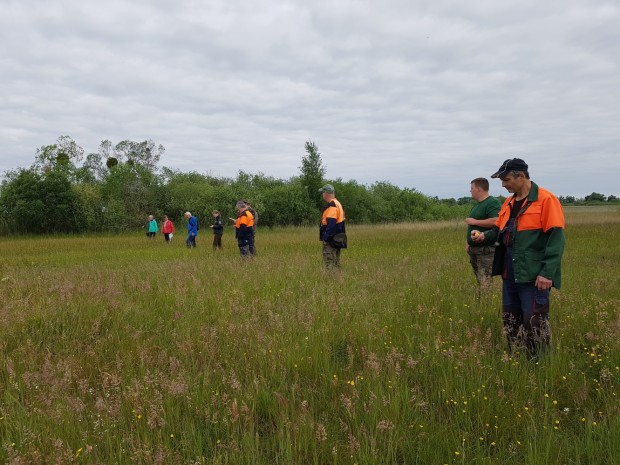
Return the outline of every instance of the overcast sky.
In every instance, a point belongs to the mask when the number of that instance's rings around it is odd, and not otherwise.
[[[521,157],[529,164],[532,179],[558,195],[584,196],[593,192],[620,196],[620,3],[616,0],[375,0],[106,0],[2,0],[0,7],[0,172],[32,164],[37,147],[53,144],[60,135],[69,135],[88,152],[95,152],[101,140],[151,140],[167,149],[159,165],[234,178],[239,170],[287,179],[298,174],[306,139],[316,142],[330,178],[354,179],[366,185],[381,180],[443,198],[468,196],[471,178],[493,174],[505,158]],[[491,194],[506,194],[498,181],[491,181]]]

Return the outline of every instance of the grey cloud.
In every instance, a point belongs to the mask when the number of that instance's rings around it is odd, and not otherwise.
[[[469,179],[492,173],[503,159],[518,155],[535,164],[537,175],[559,194],[586,195],[594,190],[612,193],[616,185],[610,173],[620,168],[617,156],[620,143],[618,99],[619,8],[611,1],[554,0],[549,2],[443,1],[414,2],[300,1],[254,3],[237,1],[156,1],[88,3],[74,2],[11,2],[0,22],[0,39],[9,45],[0,55],[4,70],[0,99],[0,171],[30,164],[37,147],[54,142],[60,134],[69,134],[88,151],[94,151],[102,139],[153,139],[167,148],[162,165],[232,177],[240,169],[287,178],[296,174],[306,138],[317,142],[330,176],[368,183],[382,179],[442,197],[468,195]]]

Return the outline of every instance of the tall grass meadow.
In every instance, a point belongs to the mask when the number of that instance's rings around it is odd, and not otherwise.
[[[225,229],[224,250],[213,252],[210,231],[200,231],[197,249],[186,250],[181,225],[170,246],[160,236],[151,242],[142,235],[2,238],[0,251],[0,462],[11,464],[425,464],[611,464],[620,462],[620,246],[620,213],[617,209],[567,208],[567,243],[563,263],[563,289],[551,293],[552,352],[535,361],[508,351],[501,330],[501,281],[495,277],[493,291],[480,296],[465,251],[465,224],[458,222],[349,227],[350,248],[342,253],[342,270],[330,272],[323,268],[317,228],[259,229],[257,236],[258,257],[248,262],[239,259],[232,228]]]

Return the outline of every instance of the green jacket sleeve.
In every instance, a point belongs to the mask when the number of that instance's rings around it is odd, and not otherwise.
[[[565,242],[564,228],[557,227],[549,229],[546,233],[548,238],[542,265],[542,268],[539,274],[545,278],[553,280],[555,287],[559,287],[560,281],[561,258],[563,253]]]

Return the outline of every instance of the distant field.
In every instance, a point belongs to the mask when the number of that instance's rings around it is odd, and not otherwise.
[[[201,231],[196,250],[186,250],[182,232],[166,247],[161,237],[149,242],[143,235],[27,238],[0,238],[0,463],[19,464],[502,464],[616,464],[620,455],[620,246],[620,209],[604,207],[566,207],[568,225],[562,290],[552,293],[553,354],[536,362],[508,353],[501,335],[499,279],[492,295],[477,300],[474,278],[464,251],[464,223],[456,222],[349,227],[350,249],[343,252],[343,271],[330,274],[323,269],[316,228],[258,230],[258,257],[249,264],[239,261],[231,227],[225,231],[223,253],[212,253],[210,231]]]

